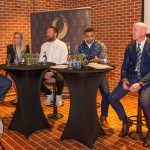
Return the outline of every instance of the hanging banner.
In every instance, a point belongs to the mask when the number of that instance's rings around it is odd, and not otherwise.
[[[63,41],[69,46],[70,46],[70,50],[69,53],[74,53],[74,50],[77,44],[78,44],[82,41],[84,32],[85,29],[91,26],[90,8],[82,8],[80,9],[63,10],[57,11],[41,12],[37,12],[31,13],[31,42],[32,52],[40,52],[41,45],[45,42],[46,38],[47,31],[48,27],[52,25],[58,28],[59,32],[58,39],[62,40]]]

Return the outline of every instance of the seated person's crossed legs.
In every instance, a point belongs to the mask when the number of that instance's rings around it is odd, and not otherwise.
[[[47,97],[47,98],[44,104],[46,105],[50,105],[52,100],[53,100],[53,94],[51,90],[47,88],[48,87],[44,84],[45,80],[48,84],[49,81],[51,84],[51,79],[54,78],[56,83],[56,105],[57,107],[62,105],[62,92],[64,84],[64,79],[61,74],[52,72],[52,71],[48,72],[47,72],[44,77],[43,79],[43,83],[41,85],[41,90]]]

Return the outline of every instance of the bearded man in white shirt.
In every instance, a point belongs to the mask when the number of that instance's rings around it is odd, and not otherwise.
[[[44,54],[46,54],[47,60],[47,62],[53,62],[57,64],[66,64],[67,61],[68,51],[66,44],[58,39],[57,40],[58,34],[58,29],[56,27],[52,26],[50,26],[47,30],[47,42],[46,42],[41,46],[40,59],[39,61],[42,62]],[[56,82],[57,89],[56,94],[56,106],[61,106],[62,102],[62,92],[64,84],[64,80],[62,76],[58,73],[55,73],[51,71],[50,71],[45,74],[43,81],[46,80],[48,81],[49,80],[52,78],[54,78]],[[51,90],[49,89],[42,83],[41,87],[41,91],[47,95],[47,98],[45,102],[45,105],[50,105],[51,102],[53,98],[53,94]]]

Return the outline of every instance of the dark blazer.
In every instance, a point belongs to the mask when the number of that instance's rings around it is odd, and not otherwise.
[[[7,54],[11,54],[11,62],[10,60],[11,63],[14,62],[15,51],[12,44],[11,44],[7,46]],[[25,53],[30,53],[29,45],[26,45],[26,49]]]
[[[137,56],[136,49],[136,42],[134,41],[132,42],[127,46],[124,57],[124,60],[121,71],[121,79],[126,78],[130,80],[134,80],[135,76],[137,76],[137,72],[135,71],[136,67],[136,63],[137,59],[136,54]],[[141,58],[140,73],[141,71],[141,79],[139,79],[139,81],[145,84],[146,84],[150,83],[150,40],[147,39],[144,46]]]

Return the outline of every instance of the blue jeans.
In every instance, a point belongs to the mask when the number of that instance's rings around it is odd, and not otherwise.
[[[110,93],[108,81],[106,77],[104,77],[101,81],[99,85],[99,89],[101,93],[102,97],[101,108],[101,116],[103,116],[107,117],[108,115],[108,111],[109,105],[108,98]]]
[[[7,91],[9,90],[12,84],[12,81],[5,77],[6,76],[0,75],[0,101],[4,101]]]

